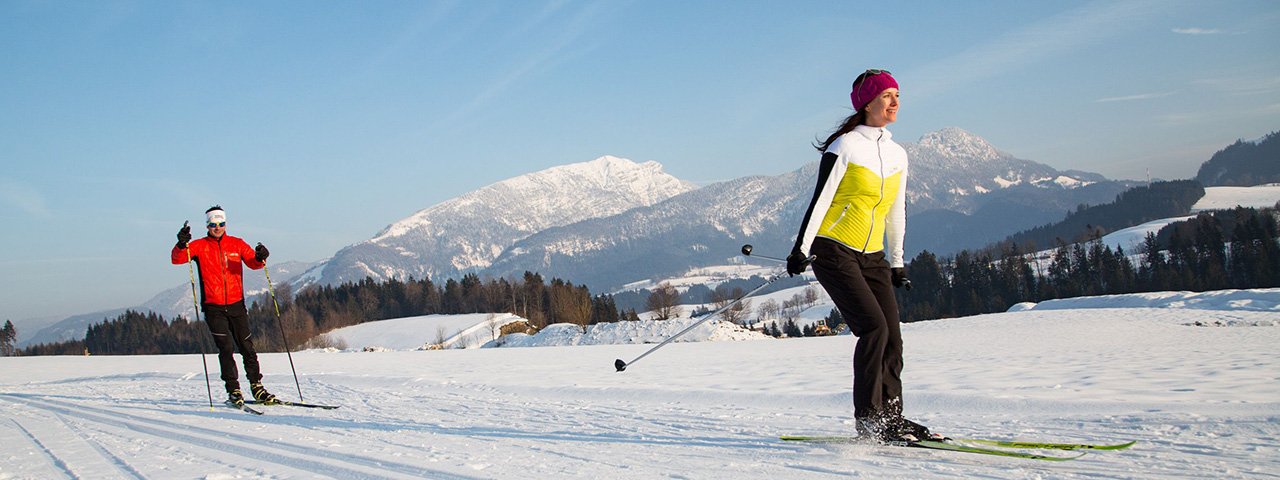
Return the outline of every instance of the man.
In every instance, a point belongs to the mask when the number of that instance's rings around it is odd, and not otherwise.
[[[276,397],[263,388],[257,355],[252,342],[244,298],[242,277],[243,265],[255,270],[264,268],[269,252],[260,242],[255,250],[240,238],[226,234],[226,213],[219,205],[206,210],[208,236],[193,241],[189,226],[184,225],[177,235],[178,241],[171,253],[172,264],[179,265],[194,260],[198,269],[202,294],[202,306],[207,324],[217,345],[221,376],[228,394],[228,402],[238,406],[244,403],[238,379],[238,372],[233,355],[236,347],[240,352],[253,398],[263,404],[277,403]]]

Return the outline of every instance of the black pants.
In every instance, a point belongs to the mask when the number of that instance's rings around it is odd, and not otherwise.
[[[251,334],[248,324],[248,315],[243,301],[228,305],[219,305],[207,304],[203,305],[206,322],[213,336],[218,349],[218,356],[222,379],[228,392],[239,388],[238,371],[233,355],[237,347],[241,354],[247,378],[251,383],[260,383],[262,376],[260,372],[258,358],[251,339]]]
[[[883,252],[865,254],[855,251],[832,240],[820,237],[814,240],[810,253],[817,257],[812,266],[815,276],[834,302],[854,335],[858,337],[853,360],[854,366],[853,395],[856,418],[877,418],[882,421],[895,422],[902,416],[902,388],[903,350],[898,307],[892,286],[890,268]]]

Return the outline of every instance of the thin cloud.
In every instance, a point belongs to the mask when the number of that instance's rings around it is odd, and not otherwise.
[[[1192,84],[1205,86],[1231,94],[1255,96],[1260,95],[1270,95],[1280,92],[1280,77],[1271,76],[1269,72],[1247,72],[1232,76],[1224,76],[1194,80]]]
[[[515,85],[527,78],[551,68],[566,60],[566,53],[572,50],[583,51],[594,48],[590,45],[578,44],[598,23],[598,18],[612,14],[606,3],[593,3],[577,11],[568,14],[569,18],[556,27],[560,33],[543,44],[535,46],[522,61],[510,67],[496,76],[468,102],[442,118],[439,123],[456,127],[478,111],[493,103]],[[545,9],[532,20],[517,28],[523,31],[532,30],[545,24],[554,24],[554,15],[562,10],[563,4],[556,4]]]
[[[1139,28],[1151,20],[1150,11],[1161,11],[1161,2],[1102,2],[1091,3],[1003,34],[963,52],[904,75],[917,79],[921,82],[912,88],[913,98],[924,98],[1020,70],[1050,58],[1088,46]]]
[[[21,183],[7,178],[0,178],[0,201],[26,213],[32,216],[45,218],[51,215],[44,196],[37,190]]]
[[[1219,29],[1215,29],[1192,27],[1187,28],[1175,28],[1171,30],[1175,33],[1189,35],[1213,35],[1226,33]]]
[[[1165,92],[1161,93],[1148,93],[1124,96],[1103,98],[1095,100],[1096,103],[1123,102],[1147,100],[1158,98],[1166,97],[1174,94],[1176,92]]]

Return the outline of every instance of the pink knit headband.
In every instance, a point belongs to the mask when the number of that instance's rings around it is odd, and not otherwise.
[[[888,71],[882,70],[869,70],[862,75],[862,81],[855,81],[850,95],[851,101],[855,111],[861,111],[875,98],[882,92],[889,88],[899,88],[898,84]]]

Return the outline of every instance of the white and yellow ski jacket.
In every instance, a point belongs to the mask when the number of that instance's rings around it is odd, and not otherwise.
[[[905,150],[891,139],[891,133],[885,128],[860,125],[853,130],[839,137],[828,147],[821,160],[814,196],[803,219],[795,248],[804,255],[809,255],[813,240],[818,236],[831,239],[859,252],[868,253],[884,251],[891,267],[904,266],[905,202],[908,162]]]

